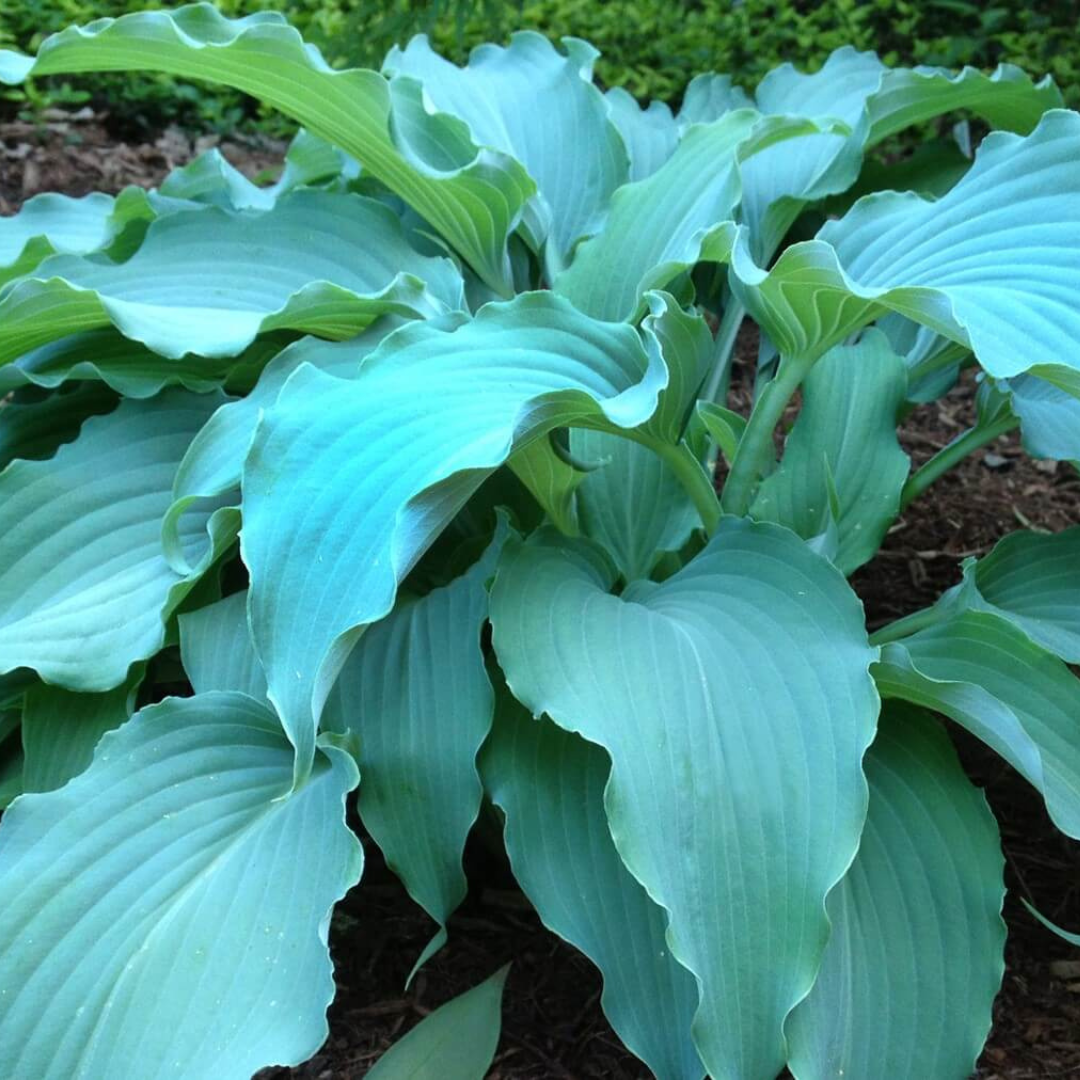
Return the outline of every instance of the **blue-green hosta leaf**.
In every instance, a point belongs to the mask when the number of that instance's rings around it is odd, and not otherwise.
[[[481,792],[474,761],[491,722],[491,695],[480,650],[479,633],[487,611],[486,579],[493,571],[501,540],[466,575],[422,598],[402,597],[391,614],[366,633],[350,656],[329,699],[323,719],[324,729],[357,735],[365,774],[365,795],[359,806],[365,825],[418,902],[440,923],[440,932],[425,952],[426,956],[445,941],[444,924],[465,893],[461,856],[465,837],[477,814]],[[266,694],[266,680],[253,648],[246,615],[246,591],[180,617],[181,647],[184,667],[197,693],[236,689],[260,700]]]
[[[738,218],[749,228],[749,245],[755,261],[766,266],[792,224],[807,204],[847,189],[858,177],[862,163],[863,140],[843,124],[819,122],[820,126],[769,146],[743,161],[740,167],[742,192]]]
[[[629,577],[643,576],[642,563],[652,566],[661,551],[678,549],[701,519],[668,465],[649,449],[600,432],[571,431],[566,452],[560,452],[550,440],[534,442],[511,456],[510,466],[561,530],[573,536],[581,529],[607,546]],[[676,443],[683,433],[692,404],[712,360],[712,336],[703,318],[683,311],[667,293],[650,293],[645,297],[650,313],[641,324],[646,346],[668,369],[668,384],[646,429],[667,443]],[[620,482],[632,484],[632,489],[621,489]]]
[[[480,483],[518,448],[560,426],[599,426],[610,430],[635,429],[649,420],[669,377],[661,356],[649,355],[633,327],[592,321],[551,293],[534,293],[504,305],[487,305],[474,320],[449,330],[420,322],[400,329],[366,359],[356,379],[347,382],[304,365],[296,371],[261,420],[244,468],[242,548],[252,579],[251,625],[274,703],[298,749],[298,769],[310,760],[316,723],[335,677],[362,628],[391,611],[398,583]]]
[[[884,193],[861,200],[846,217],[826,224],[816,239],[789,247],[767,273],[751,263],[743,236],[735,246],[733,267],[737,292],[785,355],[818,355],[862,324],[892,309],[970,348],[990,374],[1001,378],[1016,375],[1049,357],[1075,371],[1075,342],[1080,339],[1080,312],[1070,300],[1080,285],[1080,114],[1052,110],[1028,137],[993,132],[982,144],[970,172],[943,198],[930,202],[911,194]]]
[[[0,708],[0,744],[4,744],[11,736],[19,731],[21,723],[23,705],[20,700],[11,708],[6,704]],[[31,685],[39,685],[35,683]]]
[[[104,733],[119,727],[129,719],[134,709],[135,695],[144,673],[136,667],[134,675],[118,688],[98,694],[77,693],[42,684],[29,689],[25,699],[22,722],[22,740],[25,757],[23,776],[24,791],[43,792],[61,787],[89,767],[96,747]]]
[[[0,407],[0,470],[15,459],[41,460],[50,457],[58,447],[75,439],[83,422],[91,416],[111,411],[118,404],[116,395],[100,383],[83,383],[56,393],[42,395],[33,391],[24,397],[19,396]]]
[[[1064,461],[1080,462],[1080,398],[1035,375],[1025,374],[998,383],[998,388],[1008,394],[1012,410],[1020,420],[1023,446],[1032,457]]]
[[[861,53],[847,46],[834,52],[820,71],[808,76],[787,65],[770,72],[758,87],[757,104],[764,113],[801,115],[822,120],[831,117],[842,122],[843,127],[804,134],[787,146],[770,148],[744,163],[741,219],[750,227],[749,247],[758,264],[766,265],[796,216],[807,203],[849,190],[860,174],[864,149],[898,130],[959,108],[970,108],[994,126],[1029,133],[1045,110],[1061,106],[1061,96],[1049,78],[1036,86],[1022,70],[1005,65],[989,76],[968,67],[958,75],[941,69],[889,69],[872,53]],[[895,190],[906,186],[899,175],[884,185]],[[954,169],[949,175],[952,182],[959,178]]]
[[[782,523],[808,540],[825,533],[829,525],[831,496],[834,491],[838,504],[836,565],[848,575],[873,556],[900,509],[900,494],[909,472],[909,459],[899,445],[896,430],[898,412],[904,401],[907,385],[905,362],[891,350],[884,335],[876,332],[865,335],[857,345],[835,347],[814,366],[803,387],[803,407],[786,443],[779,468],[765,479],[751,508],[751,517]]]
[[[182,514],[201,499],[229,495],[235,505],[239,504],[239,490],[244,460],[252,441],[261,411],[273,405],[290,375],[302,365],[310,365],[330,375],[345,379],[355,377],[359,372],[361,362],[386,336],[406,321],[395,316],[385,316],[359,335],[342,342],[330,342],[311,337],[302,339],[285,348],[266,365],[251,393],[221,406],[193,439],[177,470],[173,486],[174,499],[163,528],[167,557],[178,568],[184,567],[184,557],[179,538]]]
[[[652,101],[644,108],[622,87],[613,87],[604,94],[610,110],[610,117],[625,144],[630,164],[629,181],[640,181],[655,173],[674,152],[679,140],[679,130],[669,107],[664,102]]]
[[[740,194],[736,150],[750,133],[759,117],[753,110],[738,110],[715,122],[690,128],[669,160],[646,179],[623,186],[614,194],[604,230],[579,246],[571,266],[556,278],[553,288],[595,318],[632,320],[643,311],[645,291],[664,287],[704,256],[714,227],[730,219]]]
[[[327,1034],[325,1010],[335,991],[326,942],[331,907],[361,875],[361,848],[344,821],[344,797],[359,779],[351,757],[329,745],[320,752],[309,784],[292,793],[293,751],[270,709],[241,694],[211,693],[154,705],[102,739],[90,768],[58,791],[23,796],[6,812],[0,829],[0,883],[7,899],[0,914],[0,958],[6,975],[0,993],[0,1068],[4,1076],[60,1080],[129,1075],[135,1061],[139,1077],[244,1080],[263,1065],[301,1062],[315,1052]]]
[[[176,360],[168,359],[108,328],[70,335],[31,350],[10,363],[0,366],[0,394],[28,385],[53,389],[70,380],[99,380],[125,397],[145,398],[154,396],[167,386],[178,385],[198,393],[205,393],[219,387],[237,371],[247,368],[257,371],[288,342],[288,337],[270,333],[259,338],[238,356],[212,359],[189,355]]]
[[[784,1018],[811,988],[829,934],[823,903],[854,857],[866,810],[866,787],[859,762],[873,734],[879,704],[867,669],[874,655],[867,644],[861,607],[839,572],[784,528],[725,517],[708,547],[660,586],[642,582],[616,597],[609,593],[614,578],[593,547],[538,532],[527,545],[509,544],[490,597],[494,647],[512,693],[530,709],[604,747],[613,763],[605,800],[612,836],[628,869],[671,917],[667,935],[672,953],[697,979],[701,996],[693,1031],[706,1070],[715,1077],[773,1076],[784,1063]]]
[[[684,132],[691,124],[710,123],[721,118],[730,111],[754,107],[754,102],[742,88],[733,84],[731,76],[712,73],[703,73],[694,77],[687,86],[677,120],[680,131]]]
[[[168,215],[153,223],[137,253],[121,265],[92,257],[54,256],[37,268],[37,277],[16,282],[0,293],[0,361],[13,359],[33,347],[76,332],[110,325],[166,357],[179,358],[188,352],[213,357],[234,356],[249,346],[260,333],[277,329],[307,330],[332,338],[351,337],[384,313],[429,315],[462,306],[461,275],[448,260],[423,257],[407,244],[396,216],[385,206],[359,196],[307,190],[286,196],[267,212],[231,212],[215,207]]]
[[[1043,795],[1050,817],[1068,835],[1080,839],[1080,681],[1061,660],[1042,649],[1006,618],[986,611],[965,611],[884,647],[880,664],[875,665],[874,675],[883,697],[898,697],[943,713],[965,727],[1002,756]]]
[[[386,74],[416,77],[433,106],[466,122],[475,143],[508,153],[524,166],[537,185],[536,223],[525,218],[535,242],[547,242],[546,263],[553,272],[567,262],[575,241],[595,230],[614,190],[628,179],[628,155],[599,90],[581,72],[589,70],[596,51],[583,42],[567,39],[565,56],[542,34],[524,31],[513,34],[509,48],[490,44],[473,49],[467,68],[460,68],[434,53],[424,35],[417,36],[403,49],[394,46],[383,63]]]
[[[278,193],[273,186],[258,186],[235,167],[214,147],[203,153],[185,165],[172,171],[163,181],[159,190],[163,196],[216,206],[231,210],[269,210],[274,206]]]
[[[790,1067],[798,1080],[925,1078],[963,1080],[971,1074],[990,1027],[992,1004],[1002,979],[1005,927],[1000,914],[1004,896],[1003,861],[996,822],[981,792],[967,779],[945,732],[935,720],[919,710],[894,704],[884,711],[878,733],[864,761],[870,796],[867,819],[855,861],[826,904],[832,930],[820,972],[808,998],[796,1008],[787,1027]]]
[[[964,583],[944,596],[938,607],[947,612],[957,605],[992,611],[1016,625],[1036,643],[1071,664],[1080,664],[1080,526],[1055,534],[1018,531],[1007,536],[997,544],[990,554],[979,560],[969,560],[964,567]]]
[[[213,691],[240,691],[260,701],[266,698],[266,679],[255,653],[249,629],[247,614],[248,591],[244,590],[209,605],[179,616],[180,642],[182,665],[197,695]]]
[[[0,218],[0,286],[13,279],[29,273],[48,256],[58,253],[87,254],[105,249],[117,239],[128,224],[140,220],[150,220],[155,216],[145,192],[136,188],[128,188],[116,197],[95,192],[80,199],[54,193],[38,195],[26,201],[16,215]]]
[[[235,210],[248,209],[269,210],[281,196],[299,187],[336,180],[358,173],[358,165],[330,143],[301,130],[290,144],[285,156],[285,166],[279,180],[270,185],[260,186],[249,179],[231,164],[216,148],[203,153],[189,163],[172,171],[161,184],[160,195],[172,199],[216,205]]]
[[[898,131],[947,112],[964,109],[983,117],[994,127],[1026,133],[1033,129],[1045,111],[1062,107],[1062,96],[1049,75],[1036,85],[1022,69],[1003,63],[990,75],[968,66],[958,73],[939,68],[892,69],[883,64],[876,54],[845,46],[833,52],[818,73],[804,74],[788,63],[768,73],[756,89],[757,107],[764,112],[836,117],[854,128],[864,124],[870,146]]]
[[[502,993],[509,964],[482,983],[446,1003],[426,1017],[385,1053],[365,1075],[372,1080],[464,1080],[483,1080],[492,1065],[500,1036]]]
[[[599,543],[611,556],[627,581],[646,578],[664,553],[679,550],[702,522],[686,491],[663,460],[647,447],[604,432],[579,430],[571,434],[571,445],[575,452],[588,459],[602,462],[599,468],[586,474],[577,490],[577,514],[581,533]]]
[[[21,708],[22,699],[27,691],[38,682],[36,675],[30,669],[22,668],[0,676],[0,710],[10,707]]]
[[[514,875],[547,927],[588,955],[604,975],[603,1008],[623,1043],[642,1059],[660,1080],[701,1080],[704,1070],[689,1033],[699,997],[694,979],[673,957],[665,940],[666,916],[624,866],[612,841],[602,803],[611,765],[603,751],[545,719],[535,720],[504,689],[497,699],[495,726],[481,755],[481,771],[488,796],[505,814],[505,840]]]
[[[87,420],[78,438],[45,461],[15,461],[0,474],[0,672],[28,666],[53,684],[81,691],[103,691],[121,684],[132,662],[151,656],[164,644],[165,620],[204,570],[235,534],[236,518],[206,505],[185,517],[180,541],[193,572],[187,576],[174,573],[165,561],[160,538],[162,520],[170,504],[173,475],[191,439],[223,399],[220,394],[198,396],[174,389],[148,401],[124,401],[113,413]]]
[[[508,467],[529,492],[543,512],[560,531],[575,536],[579,530],[576,492],[596,464],[585,458],[572,459],[569,445],[559,451],[553,443],[565,437],[567,432],[553,431],[547,439],[536,440],[514,452],[508,460]],[[571,443],[577,433],[570,433]]]
[[[362,162],[365,170],[413,206],[466,260],[487,284],[505,294],[510,286],[506,241],[534,187],[521,164],[496,151],[476,148],[460,120],[424,110],[418,85],[405,78],[391,81],[374,72],[360,69],[335,70],[276,13],[262,12],[238,19],[226,19],[210,3],[188,5],[171,12],[141,12],[71,28],[45,39],[35,58],[0,49],[0,83],[17,84],[32,76],[102,70],[151,70],[227,84],[265,101]]]
[[[833,51],[820,70],[810,74],[800,71],[791,63],[783,64],[767,73],[757,86],[754,96],[757,108],[766,113],[833,117],[854,128],[860,121],[868,98],[876,89],[886,68],[874,53],[858,51],[849,45]]]
[[[748,422],[744,416],[716,403],[707,401],[698,401],[688,435],[694,442],[706,436],[714,442],[730,465],[733,460]]]
[[[422,597],[400,595],[392,612],[365,632],[349,656],[326,705],[323,728],[357,736],[364,782],[359,798],[359,811],[365,826],[413,897],[440,926],[420,962],[446,942],[446,922],[468,892],[462,862],[465,840],[479,812],[483,792],[476,766],[476,756],[492,725],[493,699],[479,638],[488,610],[487,585],[509,531],[503,518],[485,554],[464,575]]]
[[[894,351],[903,356],[908,372],[907,401],[917,404],[927,403],[943,397],[955,385],[960,373],[962,362],[971,353],[967,347],[950,339],[895,312],[889,312],[876,321],[875,326],[885,335]]]

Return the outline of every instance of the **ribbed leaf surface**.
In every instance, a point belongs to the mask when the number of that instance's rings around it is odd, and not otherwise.
[[[466,838],[479,812],[482,790],[475,757],[492,725],[493,699],[479,639],[488,611],[487,583],[509,530],[501,521],[496,536],[480,560],[450,584],[419,598],[401,595],[391,613],[365,632],[348,658],[326,705],[323,728],[357,736],[365,782],[358,803],[364,824],[411,895],[439,923],[438,935],[425,951],[424,958],[446,941],[445,924],[468,890],[461,862]]]
[[[803,386],[803,406],[788,439],[777,471],[765,479],[751,508],[752,517],[782,523],[808,540],[825,533],[835,524],[838,547],[833,562],[848,575],[873,556],[899,511],[901,491],[909,472],[909,459],[899,445],[896,432],[898,413],[907,393],[905,362],[890,349],[884,336],[874,331],[854,346],[834,348],[815,365]],[[839,513],[836,522],[830,522],[834,495]]]
[[[221,395],[194,395],[174,389],[148,401],[125,401],[112,413],[86,421],[78,438],[46,461],[16,461],[0,474],[0,672],[30,666],[49,682],[79,691],[104,691],[122,683],[132,662],[152,656],[163,645],[166,617],[216,555],[235,535],[236,522],[207,504],[186,516],[179,540],[192,572],[181,575],[166,564],[160,536],[176,469],[193,436],[223,399]]]
[[[292,795],[293,750],[269,710],[241,694],[206,694],[154,705],[102,740],[90,769],[56,792],[23,796],[6,812],[0,830],[0,877],[7,899],[0,914],[0,958],[6,975],[0,991],[0,1069],[14,1080],[81,1080],[130,1075],[134,1066],[139,1077],[244,1080],[265,1064],[300,1062],[315,1052],[327,1033],[324,1011],[334,992],[326,941],[330,908],[360,876],[361,847],[344,822],[344,796],[358,781],[353,760],[330,746],[320,755],[309,784]]]
[[[984,611],[965,611],[885,647],[873,673],[883,696],[902,698],[943,713],[964,726],[1002,756],[1043,795],[1051,818],[1068,835],[1080,838],[1080,740],[1077,735],[1080,712],[1080,681],[1061,660],[1037,646],[1007,618]]]
[[[734,268],[740,295],[783,354],[819,355],[860,325],[891,309],[971,348],[987,371],[1000,378],[1015,375],[1050,358],[1075,370],[1074,344],[1080,337],[1080,315],[1069,299],[1080,286],[1080,114],[1052,110],[1027,138],[995,132],[982,143],[973,167],[957,185],[935,202],[910,194],[884,193],[861,200],[843,219],[827,223],[815,240],[790,246],[767,273],[750,262],[744,237],[735,245]]]
[[[359,160],[367,171],[408,202],[445,237],[489,285],[505,294],[511,284],[505,242],[534,186],[521,165],[497,152],[476,148],[462,123],[444,115],[429,115],[423,107],[419,85],[409,80],[389,81],[375,72],[359,69],[335,70],[276,13],[262,12],[238,19],[226,19],[210,3],[188,5],[171,12],[141,12],[68,29],[45,40],[35,58],[0,49],[0,83],[17,84],[29,77],[86,71],[151,70],[230,85],[272,105]]]
[[[670,915],[668,938],[674,956],[696,976],[702,994],[693,1033],[707,1071],[715,1077],[773,1076],[784,1063],[783,1021],[813,983],[828,934],[823,901],[854,858],[867,804],[860,760],[872,737],[879,704],[867,671],[871,658],[859,604],[839,573],[787,530],[725,518],[711,543],[682,570],[660,585],[638,584],[617,597],[608,593],[614,577],[592,547],[541,533],[527,545],[510,545],[491,594],[494,647],[512,693],[536,715],[546,712],[561,726],[603,746],[613,762],[605,800],[613,839],[627,868]]]
[[[461,276],[449,260],[422,256],[406,243],[399,220],[385,205],[354,195],[302,190],[286,197],[266,212],[232,212],[216,207],[171,214],[154,222],[137,252],[126,262],[56,255],[38,266],[35,277],[14,282],[0,294],[0,363],[67,334],[113,325],[126,336],[167,357],[177,359],[189,352],[211,357],[234,356],[250,345],[258,334],[277,329],[307,330],[332,338],[352,337],[382,314],[429,315],[463,304]]]
[[[477,486],[517,448],[557,427],[578,424],[617,430],[638,427],[650,418],[669,375],[661,357],[648,357],[637,331],[627,326],[592,322],[549,293],[527,294],[506,305],[487,305],[474,320],[448,332],[428,323],[404,327],[367,358],[357,378],[347,382],[303,365],[293,374],[257,430],[243,476],[243,553],[252,576],[251,625],[273,700],[299,750],[298,767],[302,772],[310,758],[316,722],[331,686],[361,628],[390,612],[398,583]]]
[[[662,1080],[700,1080],[704,1070],[689,1034],[699,995],[692,975],[673,958],[665,938],[666,916],[624,866],[613,843],[602,803],[611,765],[603,751],[545,719],[535,720],[504,689],[497,701],[496,724],[480,759],[486,792],[505,815],[505,841],[515,876],[546,925],[591,958],[604,976],[603,1009],[622,1040]]]
[[[832,1080],[839,1076],[871,1080],[924,1077],[936,1080],[967,1080],[990,1029],[992,1003],[1002,981],[1005,927],[1000,914],[1004,897],[1003,862],[996,822],[981,792],[969,782],[943,729],[929,714],[894,703],[884,711],[876,739],[865,760],[870,806],[857,857],[826,905],[832,928],[822,967],[809,997],[795,1009],[787,1028],[792,1073],[800,1080]]]

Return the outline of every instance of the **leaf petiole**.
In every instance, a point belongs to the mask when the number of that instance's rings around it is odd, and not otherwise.
[[[803,356],[782,356],[776,377],[766,385],[750,416],[746,429],[740,441],[722,497],[722,505],[725,512],[741,517],[748,513],[759,481],[767,472],[774,458],[773,433],[791,399],[810,371],[816,356],[812,354]]]
[[[978,425],[969,429],[951,442],[927,461],[909,479],[902,490],[900,510],[904,510],[930,486],[946,472],[954,467],[970,454],[1019,426],[1019,420],[1011,413],[987,425]]]

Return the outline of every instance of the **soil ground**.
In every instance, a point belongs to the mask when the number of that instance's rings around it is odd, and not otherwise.
[[[265,1070],[259,1080],[341,1080],[361,1077],[385,1049],[431,1010],[513,960],[505,996],[503,1033],[491,1080],[634,1080],[649,1075],[615,1038],[599,1006],[600,978],[589,962],[542,927],[505,868],[480,845],[470,845],[466,860],[474,890],[450,924],[450,942],[420,973],[407,993],[404,988],[409,969],[435,929],[383,864],[377,849],[365,838],[367,865],[364,881],[337,909],[330,934],[339,993],[330,1013],[331,1038],[316,1056],[301,1068]],[[1080,845],[1066,840],[1049,823],[1040,799],[1013,771],[953,728],[958,746],[973,778],[983,787],[1000,823],[1009,885],[1007,969],[991,1036],[974,1075],[980,1080],[1031,1080],[1080,1076],[1080,953],[1045,930],[1028,915],[1018,900],[1024,896],[1061,925],[1080,929]],[[926,605],[957,580],[960,559],[987,552],[998,538],[1021,526],[1056,531],[1080,522],[1080,479],[1069,466],[1031,462],[1012,435],[970,458],[911,507],[891,532],[879,556],[853,578],[873,628]],[[0,123],[0,213],[12,213],[24,199],[40,191],[116,191],[127,183],[152,184],[204,147],[171,130],[149,145],[117,144],[97,117],[56,114],[44,124]],[[972,381],[966,378],[943,401],[917,409],[906,422],[902,439],[916,466],[967,426],[973,414]],[[280,162],[281,145],[228,142],[220,148],[249,176]],[[755,354],[750,331],[739,344],[743,360]],[[746,364],[737,370],[736,395],[745,381]]]

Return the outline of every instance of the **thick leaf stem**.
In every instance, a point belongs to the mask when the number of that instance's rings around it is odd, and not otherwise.
[[[769,469],[774,459],[773,433],[793,395],[802,383],[813,364],[813,357],[786,356],[781,358],[779,369],[775,378],[766,385],[750,416],[746,429],[740,441],[722,497],[722,504],[725,512],[742,517],[748,513],[759,482]]]
[[[729,297],[715,336],[711,370],[701,396],[703,400],[723,405],[726,401],[730,384],[733,352],[737,334],[747,313],[745,308],[733,295]]]
[[[870,644],[875,647],[884,645],[900,640],[940,622],[945,615],[939,606],[927,607],[900,618],[880,628],[869,636]]]
[[[947,471],[951,469],[971,453],[1017,427],[1020,421],[1010,414],[988,425],[970,428],[951,442],[920,467],[909,479],[902,490],[900,508],[904,509]]]
[[[712,536],[719,524],[722,513],[719,501],[710,475],[685,443],[674,444],[650,441],[646,443],[662,457],[692,500],[708,535]]]

